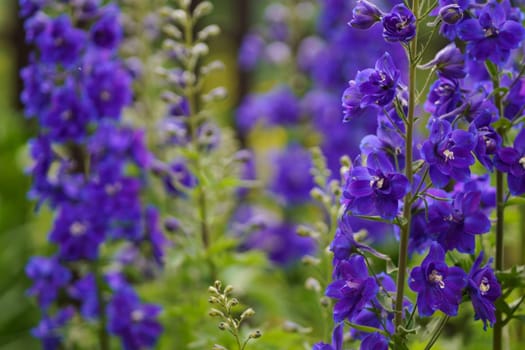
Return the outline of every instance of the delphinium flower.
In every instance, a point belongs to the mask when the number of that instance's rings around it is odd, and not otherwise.
[[[497,64],[501,64],[507,61],[511,50],[517,48],[522,40],[524,35],[524,30],[520,23],[513,18],[508,18],[504,6],[496,1],[489,1],[479,12],[477,18],[471,18],[461,21],[458,25],[458,37],[462,40],[468,43],[467,48],[467,52],[472,59],[482,61],[486,59],[490,59]]]
[[[462,290],[467,284],[467,277],[465,272],[459,267],[450,267],[445,264],[445,253],[439,244],[433,244],[430,248],[428,254],[422,262],[421,266],[413,268],[410,275],[409,284],[410,288],[418,294],[417,299],[417,305],[419,314],[423,316],[431,316],[435,311],[440,310],[446,314],[452,316],[456,315],[462,295]]]
[[[496,321],[495,312],[496,309],[495,302],[501,295],[501,287],[495,276],[494,272],[490,266],[492,261],[490,258],[485,266],[481,266],[485,254],[481,252],[474,262],[468,275],[468,286],[467,290],[471,299],[475,313],[475,319],[482,319],[485,331],[488,323],[492,327]]]
[[[334,309],[334,322],[340,322],[346,320],[352,320],[366,304],[376,295],[378,288],[375,279],[368,274],[368,270],[363,257],[359,255],[352,255],[349,259],[341,261],[338,265],[337,274],[334,280],[327,288],[326,295],[337,300]]]
[[[428,225],[426,228],[426,232],[437,235],[437,241],[445,251],[456,249],[461,252],[474,254],[475,244],[475,235],[486,233],[490,230],[491,223],[486,214],[480,210],[481,192],[476,190],[475,192],[459,192],[455,194],[452,202],[436,201],[428,210]]]
[[[378,215],[386,219],[392,219],[397,215],[399,208],[399,202],[409,190],[409,183],[405,176],[396,172],[394,168],[386,156],[381,153],[377,153],[368,155],[368,160],[367,167],[357,166],[351,169],[348,175],[343,194],[342,201],[346,208],[346,210],[359,215]]]
[[[312,349],[313,350],[342,350],[343,348],[343,340],[344,324],[340,323],[334,328],[332,336],[332,343],[330,344],[320,342],[315,344],[314,345]]]
[[[393,329],[391,339],[380,332],[361,342],[361,347],[388,348],[389,342],[406,336],[405,330],[413,327],[414,317],[406,318],[403,312],[405,273],[411,255],[430,249],[421,266],[413,268],[409,280],[409,286],[418,293],[417,310],[420,316],[429,316],[439,309],[448,316],[456,315],[462,298],[470,298],[474,305],[477,319],[481,318],[485,325],[501,325],[502,319],[496,320],[494,301],[502,293],[493,271],[487,266],[480,268],[482,257],[476,260],[468,277],[460,267],[448,267],[444,261],[447,253],[454,262],[457,253],[473,254],[477,251],[475,235],[489,233],[491,226],[490,213],[498,207],[496,229],[498,238],[496,252],[497,269],[503,269],[501,240],[503,229],[502,215],[506,200],[502,173],[507,173],[510,195],[522,195],[522,148],[519,140],[524,139],[521,122],[522,82],[521,53],[516,50],[523,40],[522,13],[508,2],[489,1],[482,4],[478,2],[440,0],[436,4],[422,9],[419,2],[412,3],[412,9],[401,3],[387,11],[364,1],[357,3],[350,24],[357,28],[372,29],[381,21],[385,41],[400,42],[405,47],[411,69],[407,80],[399,73],[378,66],[362,70],[356,74],[342,94],[343,117],[351,126],[368,110],[379,125],[374,134],[365,135],[360,144],[361,153],[348,168],[341,200],[346,215],[356,215],[394,226],[400,238],[399,265]],[[420,64],[428,44],[421,44],[423,26],[419,25],[426,15],[436,17],[428,26],[441,26],[440,33],[453,42],[443,48],[427,64]],[[334,281],[340,277],[341,260],[360,249],[352,236],[338,229],[332,244],[334,255]],[[374,328],[387,328],[388,314],[381,315],[382,305],[374,305],[372,298],[366,310],[349,322]],[[383,188],[387,178],[386,173],[405,177],[405,183],[395,200],[388,201],[376,191]],[[415,79],[417,70],[432,70],[422,90],[430,86],[427,98],[423,102]],[[429,136],[420,140],[414,137],[415,125],[424,120]],[[496,170],[496,189],[490,186],[490,174]],[[389,170],[379,173],[377,164],[388,165]],[[514,147],[505,147],[510,137],[515,135]],[[335,306],[334,315],[341,314],[340,306]],[[381,206],[389,206],[392,210],[379,210]],[[494,295],[487,294],[494,284]],[[496,333],[501,334],[500,327],[496,327]]]
[[[510,193],[514,195],[519,195],[525,193],[525,130],[522,129],[516,137],[514,143],[514,147],[503,147],[498,150],[495,159],[495,165],[497,169],[507,174],[508,184]]]
[[[40,204],[47,203],[55,213],[54,223],[48,238],[56,247],[56,254],[49,259],[35,258],[29,262],[26,273],[35,282],[29,293],[38,297],[45,317],[32,334],[42,340],[45,347],[51,349],[57,348],[61,341],[60,330],[75,313],[87,320],[99,322],[106,312],[107,301],[102,292],[101,247],[118,242],[126,242],[142,246],[153,246],[151,250],[158,251],[161,233],[148,230],[142,222],[149,221],[148,227],[152,227],[151,218],[144,220],[145,210],[141,199],[145,175],[150,163],[149,151],[145,148],[142,132],[121,124],[122,111],[132,100],[131,77],[116,53],[123,34],[119,8],[112,4],[89,3],[81,10],[76,4],[58,4],[40,1],[34,11],[23,11],[23,15],[33,15],[26,18],[27,40],[35,49],[29,66],[21,72],[26,85],[22,97],[28,117],[37,119],[41,127],[40,134],[33,142],[31,153],[36,163],[29,170],[35,182],[30,193]],[[108,336],[104,323],[100,322],[102,336],[100,346],[106,349]],[[53,17],[58,6],[64,6],[72,11]],[[68,310],[66,315],[61,310],[55,318],[49,316],[49,309]],[[153,346],[159,333],[150,338],[150,342],[139,346]],[[132,167],[136,170],[135,174],[128,171]],[[28,2],[21,2],[24,9]]]

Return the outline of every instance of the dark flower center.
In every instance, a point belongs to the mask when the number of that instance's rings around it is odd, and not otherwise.
[[[137,323],[143,320],[145,316],[143,311],[139,309],[135,310],[131,313],[131,319],[135,322]]]
[[[525,170],[525,156],[523,156],[519,159],[519,163]]]
[[[487,38],[492,37],[496,37],[498,34],[499,33],[497,29],[493,27],[492,27],[485,29],[485,37]]]

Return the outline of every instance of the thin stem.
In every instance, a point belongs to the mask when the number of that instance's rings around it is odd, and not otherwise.
[[[403,303],[408,260],[408,242],[410,234],[411,210],[412,195],[410,190],[405,197],[403,215],[405,219],[405,223],[401,231],[398,266],[397,283],[396,281],[397,289],[395,308],[395,317],[394,321],[396,333],[403,322]],[[417,48],[417,33],[410,45],[409,56],[409,93],[408,110],[406,130],[405,157],[405,174],[409,182],[412,183],[413,179],[412,163],[413,159],[412,150],[414,121],[415,117],[416,83],[416,68],[417,64],[414,58]],[[419,12],[419,0],[413,0],[412,12],[416,14]],[[416,27],[416,33],[418,32]]]
[[[107,331],[107,324],[106,305],[104,302],[104,298],[102,288],[104,284],[103,279],[100,273],[98,266],[94,266],[94,270],[96,281],[96,291],[98,303],[99,323],[98,334],[100,350],[110,350],[110,340],[109,335]]]
[[[435,329],[431,338],[427,344],[424,350],[430,350],[436,342],[438,339],[443,329],[449,318],[449,316],[445,315],[441,318],[440,322]]]
[[[502,271],[504,267],[503,260],[503,249],[504,227],[505,192],[504,181],[504,174],[498,170],[496,172],[496,237],[495,260],[495,267],[496,271]],[[500,310],[496,307],[496,321],[493,330],[493,350],[502,350],[502,328],[503,330],[502,314]],[[501,93],[494,94],[495,105],[498,109],[501,118],[503,118],[503,103]],[[496,91],[500,86],[499,77],[499,73],[492,77],[493,87]],[[498,133],[502,136],[503,141],[505,138],[505,130],[501,129],[497,129]]]
[[[202,182],[197,185],[197,197],[200,222],[200,231],[202,244],[210,270],[211,281],[216,280],[216,273],[214,265],[208,254],[211,239],[207,221],[207,208],[206,191]],[[197,99],[197,94],[198,90],[195,85],[189,85],[186,90],[189,111],[188,124],[189,132],[194,150],[197,151],[199,147],[198,142],[198,119],[199,113]],[[185,41],[186,47],[190,52],[194,44],[194,23],[189,8],[185,29]],[[197,75],[197,58],[190,57],[186,65],[186,70]],[[202,167],[200,156],[196,156],[194,163],[196,173],[200,175]]]

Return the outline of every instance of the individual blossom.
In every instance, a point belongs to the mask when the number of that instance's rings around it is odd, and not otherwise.
[[[513,195],[520,195],[525,193],[525,129],[522,129],[515,138],[513,147],[503,147],[497,151],[494,161],[496,168],[501,171],[507,173],[508,184],[510,193]]]
[[[457,117],[454,112],[461,104],[463,100],[463,95],[461,90],[459,81],[456,79],[450,79],[442,75],[430,88],[427,100],[425,103],[425,110],[431,113],[434,117],[449,116],[447,120]]]
[[[42,342],[42,346],[43,350],[56,350],[61,348],[62,338],[61,328],[65,326],[69,320],[73,317],[75,312],[73,306],[60,310],[53,316],[45,316],[36,327],[31,330],[31,334]]]
[[[423,145],[421,152],[422,157],[429,165],[429,171],[430,177],[434,185],[441,188],[445,186],[452,178],[458,181],[466,181],[470,176],[470,166],[475,163],[474,157],[471,153],[476,145],[476,139],[474,135],[466,131],[458,129],[452,130],[451,123],[445,120],[433,119],[430,123],[430,138]]]
[[[493,0],[484,5],[477,18],[464,19],[458,26],[458,35],[460,39],[467,42],[467,53],[475,60],[482,61],[489,59],[498,64],[506,62],[512,49],[516,49],[520,45],[524,35],[524,30],[522,26],[519,22],[506,17],[504,6],[496,1]]]
[[[440,310],[444,313],[450,316],[456,316],[462,296],[462,290],[467,284],[467,275],[460,267],[448,267],[445,262],[445,253],[439,244],[435,243],[430,247],[428,254],[419,266],[412,269],[409,281],[409,287],[417,293],[417,303],[418,311],[421,316],[431,316],[436,310]]]
[[[377,22],[380,21],[383,15],[381,11],[373,4],[365,0],[359,0],[354,8],[352,13],[353,15],[349,25],[354,28],[363,29],[368,29]]]
[[[377,284],[374,278],[368,275],[368,270],[363,257],[359,255],[353,255],[347,260],[341,261],[338,266],[338,272],[335,280],[327,288],[326,295],[337,300],[334,309],[334,318],[335,322],[341,322],[345,320],[352,320],[363,308],[368,302],[374,298],[378,290]]]
[[[360,115],[363,110],[369,106],[374,106],[383,107],[389,104],[394,99],[399,78],[400,72],[396,67],[389,53],[385,52],[376,62],[375,68],[369,68],[357,73],[355,80],[350,81],[348,87],[343,94],[342,101],[344,112],[344,121],[349,121],[352,117]]]
[[[481,267],[484,255],[483,250],[476,259],[468,275],[468,292],[472,302],[475,313],[475,320],[482,319],[485,331],[487,327],[487,321],[492,327],[496,321],[495,310],[496,312],[495,302],[501,295],[501,287],[495,276],[494,272],[490,266],[491,262],[490,258],[485,266]]]
[[[158,210],[154,206],[150,206],[145,210],[144,217],[145,235],[144,240],[150,244],[152,254],[155,261],[159,266],[163,266],[164,264],[165,251],[167,246],[169,246],[169,242],[166,238],[160,227],[160,223],[159,214]]]
[[[491,224],[489,219],[485,213],[480,209],[481,194],[480,190],[475,192],[457,192],[452,203],[445,201],[435,201],[429,209],[428,217],[429,221],[426,230],[437,235],[437,240],[446,251],[456,249],[461,252],[466,253],[474,253],[475,243],[475,235],[486,233],[490,231]]]
[[[107,306],[108,324],[108,330],[121,338],[123,349],[128,350],[134,350],[154,347],[160,334],[162,331],[162,327],[156,318],[162,310],[159,306],[151,304],[142,304],[133,290],[129,287],[123,287],[115,292]]]
[[[491,125],[493,118],[490,112],[483,112],[473,120],[468,130],[477,137],[477,142],[474,153],[481,164],[487,169],[491,171],[493,170],[493,157],[501,147],[502,142],[501,137]]]
[[[463,11],[460,5],[454,3],[441,7],[439,10],[439,16],[442,21],[446,24],[453,25],[457,23],[463,19]]]
[[[80,301],[81,305],[80,307],[80,311],[83,317],[87,319],[93,319],[99,316],[99,309],[97,284],[95,275],[90,273],[74,283],[73,285],[68,288],[68,292],[69,296],[74,299]]]
[[[41,53],[41,59],[43,63],[71,65],[79,59],[81,51],[85,46],[87,42],[87,36],[85,32],[72,26],[71,21],[67,15],[61,15],[49,23],[49,27],[41,36],[37,37],[37,45],[40,49]]]
[[[383,153],[376,153],[368,156],[368,167],[358,166],[350,169],[344,189],[342,202],[345,204],[346,210],[350,211],[354,214],[363,215],[378,215],[385,219],[392,219],[397,215],[399,208],[399,201],[405,196],[411,186],[404,175],[397,173],[388,159]]]
[[[25,269],[26,274],[33,282],[33,284],[27,293],[32,296],[36,296],[40,307],[47,309],[53,301],[57,298],[59,290],[67,285],[71,279],[71,272],[65,267],[61,265],[56,258],[48,258],[35,256],[31,258]]]
[[[91,27],[90,34],[92,42],[99,48],[107,50],[115,50],[119,45],[123,35],[121,25],[118,18],[119,10],[116,6],[109,6],[104,9],[104,11],[102,15],[95,24]]]
[[[79,260],[84,259],[93,260],[98,257],[99,247],[105,238],[105,218],[100,217],[98,211],[92,208],[82,204],[74,204],[67,202],[60,207],[51,232],[49,236],[50,241],[58,245],[60,258],[67,260]]]
[[[392,8],[391,12],[384,15],[382,19],[383,29],[383,36],[387,41],[396,42],[401,41],[399,42],[407,43],[415,37],[416,33],[416,19],[413,13],[403,4],[397,4]]]

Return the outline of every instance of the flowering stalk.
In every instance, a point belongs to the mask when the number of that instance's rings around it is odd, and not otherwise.
[[[410,49],[408,50],[409,68],[409,83],[408,87],[409,91],[408,112],[406,122],[405,157],[405,174],[409,183],[413,184],[413,159],[412,152],[416,98],[416,75],[418,62],[416,60],[417,54],[417,43],[419,4],[419,0],[413,0],[412,7],[412,12],[416,15],[415,35],[410,44]],[[408,242],[410,235],[412,204],[412,194],[409,190],[404,199],[404,204],[403,217],[405,221],[401,230],[398,266],[397,284],[394,325],[397,332],[403,321],[403,306],[404,292],[408,260]]]

